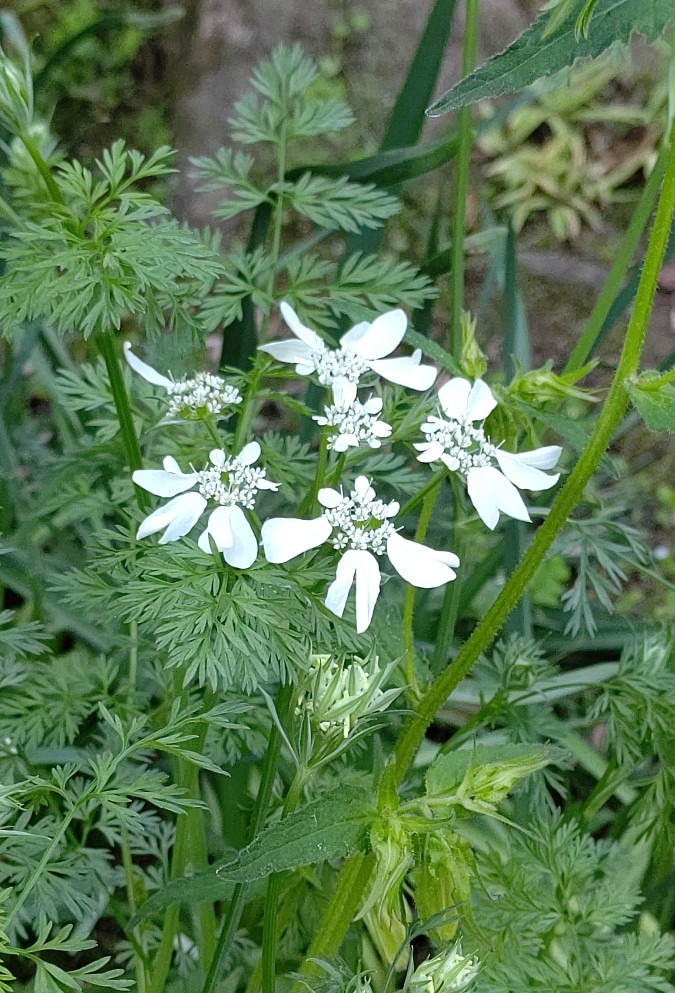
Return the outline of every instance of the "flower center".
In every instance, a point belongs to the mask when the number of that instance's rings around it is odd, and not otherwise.
[[[396,509],[380,500],[368,498],[354,489],[349,496],[343,496],[339,504],[333,508],[329,508],[324,511],[324,516],[335,530],[330,540],[336,550],[354,549],[371,551],[377,555],[385,554],[387,540],[396,530],[389,518],[394,516]]]
[[[466,473],[472,468],[490,465],[496,448],[486,437],[482,428],[476,427],[471,423],[445,419],[432,416],[420,428],[428,442],[442,445],[445,451],[443,461],[451,470]]]
[[[266,470],[242,464],[236,456],[226,460],[221,464],[215,464],[198,473],[198,488],[202,496],[224,506],[239,505],[248,509],[254,508],[257,491],[262,488],[260,484],[266,477]]]
[[[196,416],[202,416],[206,414],[217,415],[227,406],[242,403],[242,398],[239,390],[225,383],[223,379],[208,373],[199,373],[194,377],[173,383],[169,389],[169,415],[185,417]]]
[[[378,414],[369,412],[367,406],[356,400],[345,409],[334,404],[324,408],[324,416],[314,418],[321,426],[328,426],[336,428],[335,434],[327,440],[328,449],[336,449],[343,452],[349,446],[356,447],[365,442],[375,449],[381,446],[380,437],[387,437],[391,430],[384,422],[378,422]]]
[[[360,377],[369,367],[368,361],[350,349],[343,347],[334,351],[323,346],[311,354],[319,380],[324,385],[331,385],[335,379],[342,378],[354,383],[358,382]]]

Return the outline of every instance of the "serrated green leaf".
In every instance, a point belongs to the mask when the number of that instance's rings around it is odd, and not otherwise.
[[[185,904],[212,903],[216,901],[229,899],[232,891],[232,882],[219,878],[214,867],[209,870],[171,880],[159,891],[155,893],[145,901],[129,924],[129,928],[133,929],[140,921],[159,912],[172,905],[179,903]]]
[[[343,786],[332,791],[263,831],[252,843],[240,852],[236,860],[218,870],[220,878],[235,881],[248,882],[282,871],[346,856],[360,849],[366,838],[368,829],[375,815],[373,795],[362,787]]]
[[[588,37],[576,38],[576,12],[569,9],[566,17],[550,34],[550,14],[545,12],[509,47],[477,69],[441,96],[426,112],[431,116],[437,116],[473,102],[511,92],[516,92],[543,78],[548,77],[573,64],[580,57],[595,57],[617,42],[627,42],[634,33],[643,34],[649,42],[658,37],[668,25],[675,22],[675,8],[671,0],[599,0],[594,9]]]
[[[474,748],[439,754],[431,765],[426,776],[427,795],[434,798],[448,796],[450,802],[468,806],[475,802],[493,805],[503,798],[519,780],[547,764],[551,759],[551,751],[548,746],[539,744],[504,744],[500,745],[479,745]]]
[[[675,434],[675,386],[669,383],[663,385],[657,389],[646,389],[637,384],[629,383],[627,388],[633,403],[649,430],[655,432],[666,431]]]

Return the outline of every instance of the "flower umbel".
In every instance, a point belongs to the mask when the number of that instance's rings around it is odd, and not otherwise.
[[[541,470],[554,468],[563,450],[557,446],[549,446],[520,454],[509,453],[491,443],[484,432],[483,423],[498,403],[489,388],[480,378],[473,383],[461,378],[454,378],[439,389],[438,398],[444,417],[431,416],[420,426],[426,441],[413,445],[419,452],[418,461],[430,463],[440,461],[451,471],[458,472],[466,478],[468,494],[481,519],[491,530],[496,527],[501,512],[521,521],[530,521],[530,516],[517,488],[539,491],[548,489],[557,483],[560,474],[549,475]]]
[[[352,585],[356,584],[356,623],[359,634],[368,628],[380,590],[381,578],[377,557],[386,554],[393,567],[403,579],[417,587],[432,588],[444,585],[457,577],[453,569],[459,565],[459,558],[451,552],[437,551],[404,538],[396,530],[392,521],[400,509],[397,501],[386,503],[378,499],[366,476],[359,476],[352,491],[348,495],[331,488],[322,488],[317,497],[324,510],[320,517],[310,520],[276,518],[266,521],[262,528],[262,539],[266,556],[269,562],[282,563],[329,541],[342,554],[337,567],[336,578],[329,588],[325,603],[329,610],[342,617]]]
[[[428,390],[434,383],[437,373],[434,367],[421,364],[422,352],[417,350],[409,357],[387,358],[400,344],[405,334],[407,321],[404,311],[397,309],[385,313],[372,322],[362,322],[353,327],[340,338],[340,349],[329,349],[317,333],[302,324],[294,310],[283,301],[280,306],[283,318],[295,336],[294,339],[262,345],[258,348],[280,361],[294,364],[298,375],[309,375],[315,372],[322,385],[333,385],[337,380],[357,384],[362,376],[370,370],[388,381],[420,391]]]
[[[304,714],[326,734],[339,728],[344,738],[348,737],[359,719],[383,712],[401,692],[400,686],[386,691],[381,688],[391,673],[395,663],[381,668],[377,656],[372,656],[367,659],[354,658],[350,664],[342,663],[328,655],[315,655],[312,659],[308,686],[299,694],[296,709],[297,717]]]
[[[463,956],[460,944],[451,945],[439,954],[421,963],[407,979],[404,987],[405,993],[459,993],[466,988],[478,972],[479,962],[470,956]]]
[[[381,447],[382,439],[390,437],[392,430],[391,426],[378,418],[383,406],[382,398],[372,397],[362,404],[356,397],[356,388],[355,384],[337,380],[333,384],[333,404],[324,408],[324,415],[313,418],[319,425],[336,428],[336,433],[329,436],[327,447],[341,453],[352,447],[357,447],[367,443],[373,450]]]
[[[158,543],[163,544],[177,540],[187,534],[198,521],[210,501],[218,505],[210,514],[206,529],[198,539],[199,547],[206,552],[210,551],[210,537],[229,564],[238,568],[249,568],[257,558],[258,541],[242,508],[253,509],[258,490],[276,490],[279,485],[268,480],[264,469],[253,467],[260,456],[260,445],[251,441],[238,455],[229,457],[223,450],[215,449],[210,452],[210,463],[202,470],[184,474],[173,457],[166,457],[163,462],[164,470],[136,470],[132,478],[137,485],[155,495],[173,498],[163,507],[150,514],[141,524],[137,533],[138,539],[165,530]]]
[[[150,383],[164,388],[169,396],[168,417],[172,419],[202,419],[206,416],[220,414],[226,407],[242,403],[242,398],[238,389],[226,383],[221,377],[208,373],[200,372],[193,376],[176,381],[164,376],[133,354],[130,343],[126,342],[124,346],[125,358],[133,370]]]

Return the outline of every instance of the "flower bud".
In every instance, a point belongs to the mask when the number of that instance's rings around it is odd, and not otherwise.
[[[476,340],[475,334],[476,322],[469,313],[463,312],[461,316],[461,323],[462,343],[460,361],[460,366],[464,374],[472,380],[482,378],[487,369],[487,360]]]
[[[435,918],[437,922],[429,926],[429,934],[436,943],[444,944],[454,938],[460,917],[468,912],[470,897],[470,868],[472,860],[471,845],[456,832],[448,831],[442,834],[430,832],[423,837],[418,863],[411,876],[414,892],[414,902],[422,924]]]
[[[32,82],[29,65],[27,57],[22,69],[10,60],[0,48],[0,124],[14,134],[27,131],[32,121],[33,111],[33,101]]]
[[[450,946],[443,952],[423,962],[408,979],[404,987],[405,993],[458,993],[467,987],[478,971],[479,965],[478,961],[470,956],[463,956],[460,944]]]

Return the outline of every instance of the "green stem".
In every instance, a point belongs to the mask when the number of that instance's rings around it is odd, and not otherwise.
[[[121,851],[128,905],[129,916],[134,918],[137,908],[134,889],[133,866],[129,842],[128,831],[126,827],[122,825],[121,834]],[[133,944],[136,979],[136,988],[139,993],[146,993],[146,974],[145,963],[142,953],[142,946],[139,929],[137,927],[134,931],[134,940]]]
[[[456,580],[446,585],[439,619],[437,632],[431,664],[433,672],[437,672],[443,667],[453,640],[460,602],[460,594],[464,577],[461,565],[464,561],[464,547],[460,542],[456,542],[455,552],[460,560],[460,566]]]
[[[579,338],[564,368],[564,372],[570,372],[582,367],[591,355],[615,299],[620,290],[642,235],[651,215],[665,170],[668,157],[668,143],[664,142],[656,163],[642,193],[627,230],[617,251],[611,268],[602,290]]]
[[[414,636],[413,621],[416,587],[409,585],[405,593],[403,613],[403,637],[405,657],[405,670],[408,692],[416,696],[417,688],[414,660]],[[434,477],[434,487],[430,488],[426,494],[415,533],[415,542],[422,542],[426,536],[442,479],[441,473]]]
[[[129,399],[119,363],[115,352],[113,335],[106,332],[100,332],[97,337],[98,345],[104,359],[119,423],[124,447],[130,471],[132,472],[142,467],[142,459],[140,447],[133,420]],[[136,497],[139,508],[145,513],[149,505],[147,492],[136,486]]]
[[[260,339],[263,344],[266,340],[272,304],[276,271],[280,256],[283,222],[284,195],[282,190],[285,180],[287,141],[287,132],[286,123],[281,128],[278,147],[277,196],[274,213],[271,265],[267,289],[267,296],[269,309],[264,318],[260,334]]]
[[[473,140],[472,108],[469,104],[460,110],[458,117],[458,146],[454,195],[451,250],[451,302],[449,350],[455,361],[460,358],[462,340],[461,321],[463,306],[464,278],[464,243],[466,208],[466,202],[468,190],[470,158]],[[478,15],[478,0],[466,0],[463,48],[462,77],[469,75],[475,64]]]
[[[301,503],[298,509],[298,513],[302,514],[306,513],[310,514],[314,512],[318,505],[318,494],[324,483],[328,461],[328,436],[324,431],[321,435],[315,477],[312,489],[305,499]]]
[[[75,804],[64,818],[57,832],[44,853],[38,864],[35,868],[8,915],[5,924],[5,929],[9,927],[37,883],[52,856],[65,834],[80,804]]]
[[[445,474],[443,470],[432,472],[428,480],[418,492],[406,502],[399,512],[398,517],[403,518],[409,514],[417,505],[425,499],[429,492],[434,490],[439,483],[439,478],[442,479]]]
[[[237,883],[234,887],[226,918],[223,922],[216,949],[202,993],[213,993],[219,982],[223,960],[228,952],[235,933],[246,901],[247,883]],[[265,818],[272,793],[282,741],[278,728],[274,723],[269,735],[267,748],[262,768],[261,779],[248,835],[248,842],[252,841],[258,834]],[[289,711],[292,699],[292,686],[284,686],[279,689],[276,706],[282,722]]]
[[[275,993],[276,987],[276,964],[278,913],[278,903],[283,873],[273,873],[268,880],[263,922],[261,966],[262,993]],[[301,767],[297,771],[286,796],[281,817],[285,817],[295,809],[302,796],[302,792],[307,778],[307,770]]]
[[[48,190],[53,201],[64,206],[64,200],[60,190],[53,177],[48,165],[40,153],[38,147],[30,136],[21,132],[18,136],[24,145],[40,174]]]
[[[587,445],[526,552],[499,595],[450,666],[438,677],[418,706],[418,711],[408,724],[399,741],[395,753],[395,777],[399,783],[406,773],[429,724],[440,707],[459,683],[468,673],[481,652],[491,643],[508,615],[518,601],[550,546],[583,494],[628,406],[629,398],[625,385],[626,381],[637,373],[640,355],[675,206],[675,128],[670,143],[670,155],[633,309],[621,354],[609,392]]]

